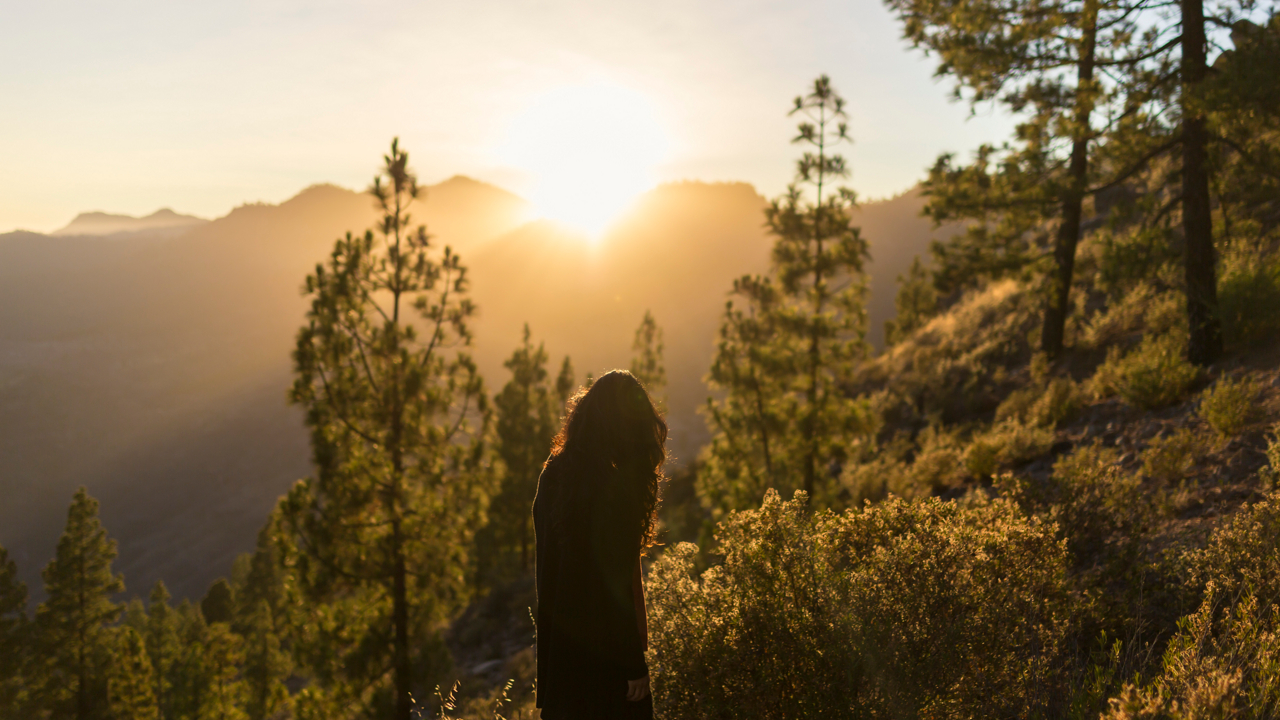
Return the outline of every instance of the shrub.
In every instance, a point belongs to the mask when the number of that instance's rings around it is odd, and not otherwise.
[[[1246,592],[1256,593],[1267,599],[1280,598],[1280,494],[1272,493],[1259,502],[1245,506],[1231,517],[1230,521],[1216,530],[1204,548],[1188,551],[1183,558],[1189,590],[1198,593],[1212,584],[1228,598]]]
[[[1255,402],[1259,393],[1259,388],[1252,378],[1246,376],[1236,380],[1224,378],[1203,393],[1199,410],[1200,417],[1212,427],[1222,439],[1235,435],[1259,417],[1259,410]]]
[[[1167,647],[1162,659],[1162,672],[1146,687],[1128,684],[1119,697],[1111,700],[1107,720],[1214,720],[1232,718],[1243,720],[1269,720],[1280,715],[1280,613],[1276,606],[1248,594],[1223,610],[1224,594],[1213,588],[1197,612],[1178,621],[1179,630]]]
[[[1010,475],[999,477],[996,484],[998,491],[1014,500],[1027,511],[1044,515],[1056,523],[1058,531],[1067,544],[1067,549],[1079,567],[1106,564],[1122,557],[1132,559],[1139,539],[1149,523],[1151,506],[1144,498],[1139,480],[1135,476],[1125,474],[1116,463],[1117,451],[1096,443],[1078,448],[1055,463],[1049,480],[1040,482]]]
[[[1200,370],[1186,360],[1182,354],[1183,341],[1180,333],[1172,332],[1161,335],[1148,336],[1130,353],[1124,354],[1117,348],[1112,348],[1105,361],[1096,372],[1092,383],[1096,394],[1103,396],[1117,394],[1131,405],[1148,410],[1162,408],[1180,401],[1200,378]]]
[[[1275,424],[1268,434],[1268,446],[1265,453],[1269,464],[1260,470],[1260,476],[1264,489],[1268,491],[1276,489],[1280,482],[1280,424]]]
[[[990,477],[996,470],[1035,458],[1046,453],[1053,443],[1055,435],[1052,429],[1010,420],[995,425],[974,437],[964,454],[964,465],[971,475],[978,478]]]
[[[1190,428],[1181,428],[1165,436],[1153,439],[1142,455],[1143,473],[1148,477],[1170,483],[1183,479],[1205,456],[1211,450],[1212,442],[1206,433]]]
[[[1223,258],[1223,270],[1218,289],[1219,309],[1226,341],[1233,346],[1251,346],[1268,342],[1280,335],[1280,257],[1260,258],[1245,254],[1230,254]]]
[[[888,717],[978,718],[1040,715],[1056,698],[1065,595],[1065,555],[1050,526],[1026,516],[1005,500],[960,505],[935,499],[912,501],[897,499],[840,513],[809,513],[803,493],[787,503],[770,491],[759,510],[732,514],[717,530],[723,564],[694,575],[697,547],[684,543],[668,551],[653,567],[648,585],[652,646],[650,658],[656,707],[663,716],[685,718],[758,717],[777,718]]]
[[[1056,378],[1043,385],[1034,385],[1014,391],[1001,403],[996,412],[996,421],[1015,420],[1041,426],[1054,427],[1074,416],[1080,410],[1082,398],[1077,384],[1068,378]]]

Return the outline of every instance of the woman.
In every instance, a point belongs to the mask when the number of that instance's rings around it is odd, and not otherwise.
[[[666,426],[641,384],[627,371],[611,371],[570,400],[564,425],[555,440],[539,481],[533,509],[536,539],[537,621],[537,705],[544,720],[614,720],[620,718],[653,718],[645,653],[648,644],[639,556],[653,541],[658,483],[665,454]]]

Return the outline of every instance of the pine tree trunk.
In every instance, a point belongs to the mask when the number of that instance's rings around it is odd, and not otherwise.
[[[1187,309],[1189,328],[1188,359],[1195,364],[1205,366],[1217,359],[1222,351],[1222,336],[1217,314],[1215,254],[1213,244],[1210,196],[1206,151],[1208,135],[1204,119],[1194,101],[1194,94],[1206,74],[1206,60],[1203,0],[1181,0],[1182,48],[1181,70],[1182,74],[1183,153],[1182,192],[1183,225],[1185,244],[1185,274]]]
[[[1082,47],[1077,69],[1077,88],[1074,139],[1069,168],[1069,183],[1062,201],[1062,216],[1055,243],[1054,254],[1056,272],[1049,302],[1045,310],[1041,344],[1042,350],[1051,358],[1059,356],[1064,348],[1065,324],[1069,310],[1070,293],[1074,269],[1074,261],[1080,234],[1084,190],[1087,184],[1088,162],[1089,127],[1093,101],[1089,94],[1093,82],[1097,23],[1097,0],[1089,0],[1084,7]]]

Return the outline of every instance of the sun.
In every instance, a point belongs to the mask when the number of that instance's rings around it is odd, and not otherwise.
[[[614,83],[562,86],[540,95],[515,118],[499,151],[502,161],[531,177],[533,185],[530,199],[541,216],[573,226],[595,241],[631,200],[654,184],[656,168],[668,151],[668,138],[651,99],[637,91]]]

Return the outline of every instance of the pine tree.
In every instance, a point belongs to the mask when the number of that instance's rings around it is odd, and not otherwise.
[[[121,607],[110,598],[124,591],[123,578],[110,570],[117,553],[115,540],[109,540],[98,518],[98,504],[82,486],[77,492],[69,509],[67,524],[57,547],[56,556],[42,572],[47,599],[37,607],[36,618],[39,652],[42,659],[41,676],[41,702],[53,718],[73,718],[86,720],[107,716],[105,668],[101,664],[111,641],[108,626],[121,616]]]
[[[866,405],[846,396],[842,386],[866,351],[863,265],[868,255],[866,242],[850,223],[855,199],[851,190],[830,186],[849,172],[843,157],[834,151],[834,144],[849,141],[843,101],[822,75],[808,95],[796,98],[792,113],[803,116],[795,142],[809,146],[797,163],[797,182],[766,210],[766,223],[775,240],[770,276],[737,279],[732,293],[742,307],[728,302],[709,382],[723,397],[709,400],[706,412],[715,435],[707,453],[707,470],[699,478],[700,492],[708,504],[722,511],[755,505],[769,486],[787,492],[798,488],[830,499],[831,483],[850,446],[866,432]]]
[[[393,708],[387,713],[396,720],[409,719],[413,686],[428,668],[425,660],[415,660],[415,651],[434,646],[438,625],[461,601],[468,546],[482,509],[487,458],[482,441],[488,421],[487,399],[474,361],[463,351],[470,343],[469,321],[473,313],[464,266],[448,246],[437,255],[424,226],[412,229],[409,208],[422,195],[405,153],[395,140],[371,191],[384,215],[377,231],[338,240],[327,263],[318,265],[305,284],[312,306],[297,339],[292,401],[305,407],[312,440],[315,475],[297,484],[283,503],[283,520],[307,557],[301,575],[314,597],[371,604],[366,637],[351,647],[344,682],[382,686],[385,666],[391,668]]]
[[[112,720],[157,720],[159,713],[155,691],[155,678],[151,661],[148,655],[143,636],[128,625],[114,629],[111,657],[107,663],[107,686],[108,704]]]
[[[899,288],[895,301],[895,318],[885,323],[885,342],[887,347],[895,345],[923,325],[935,314],[938,301],[937,292],[927,271],[917,255],[906,276],[899,275],[897,281]]]
[[[181,652],[178,640],[176,616],[169,605],[170,595],[162,581],[157,581],[150,594],[146,620],[145,643],[153,673],[154,695],[156,699],[159,719],[166,720],[176,717],[173,710],[173,671]]]
[[[7,549],[0,547],[0,648],[5,648],[0,654],[0,717],[18,717],[25,698],[24,674],[29,657],[31,635],[26,613],[27,587],[17,580],[17,564],[9,558]]]
[[[650,311],[646,310],[645,315],[635,334],[632,347],[633,357],[629,371],[635,376],[654,398],[661,398],[665,390],[667,379],[663,358],[663,331],[657,324]]]
[[[1051,270],[1041,335],[1041,349],[1051,357],[1061,354],[1085,199],[1097,168],[1091,168],[1091,146],[1098,135],[1092,124],[1096,109],[1114,107],[1125,95],[1112,84],[1110,93],[1094,79],[1097,72],[1128,61],[1129,40],[1136,28],[1134,13],[1141,0],[1029,0],[1017,2],[930,0],[886,0],[903,21],[905,37],[939,57],[938,74],[957,78],[956,97],[968,89],[971,103],[998,102],[1029,117],[1017,129],[1018,146],[999,153],[985,146],[973,168],[954,169],[946,155],[932,173],[927,188],[931,196],[928,212],[938,221],[961,218],[979,221],[960,242],[936,250],[943,272],[968,265],[968,273],[999,275],[1011,268],[982,258],[984,247],[1016,266],[1032,261],[1035,253],[1025,240],[1056,218]],[[994,154],[1003,154],[993,174],[987,167]],[[1014,250],[1010,253],[994,249],[1001,246]]]
[[[243,708],[245,687],[238,678],[240,664],[243,660],[242,641],[225,623],[214,623],[208,627],[204,649],[204,666],[207,673],[207,689],[201,700],[198,720],[243,720],[246,716]]]
[[[499,491],[492,502],[486,535],[496,544],[494,551],[500,555],[510,551],[518,557],[520,574],[530,572],[533,537],[531,521],[532,502],[541,468],[548,455],[552,438],[556,431],[557,410],[546,366],[549,357],[543,345],[533,346],[529,326],[525,324],[522,343],[503,364],[513,375],[494,400],[497,449],[505,468]]]
[[[273,626],[271,610],[266,600],[259,599],[247,613],[247,625],[243,634],[243,664],[242,679],[244,688],[246,716],[251,720],[264,720],[276,716],[288,707],[289,695],[284,683],[292,671],[291,657],[282,649],[277,631]]]
[[[556,403],[556,417],[562,416],[567,402],[574,392],[575,386],[575,371],[569,356],[565,356],[555,382],[554,388]]]
[[[207,623],[230,623],[234,616],[236,603],[234,591],[230,583],[224,578],[218,578],[210,587],[201,603],[201,611]]]
[[[207,668],[206,647],[208,643],[208,627],[199,609],[188,600],[183,600],[172,612],[179,650],[168,673],[170,695],[167,701],[166,717],[182,720],[197,720],[209,689],[209,673]]]

